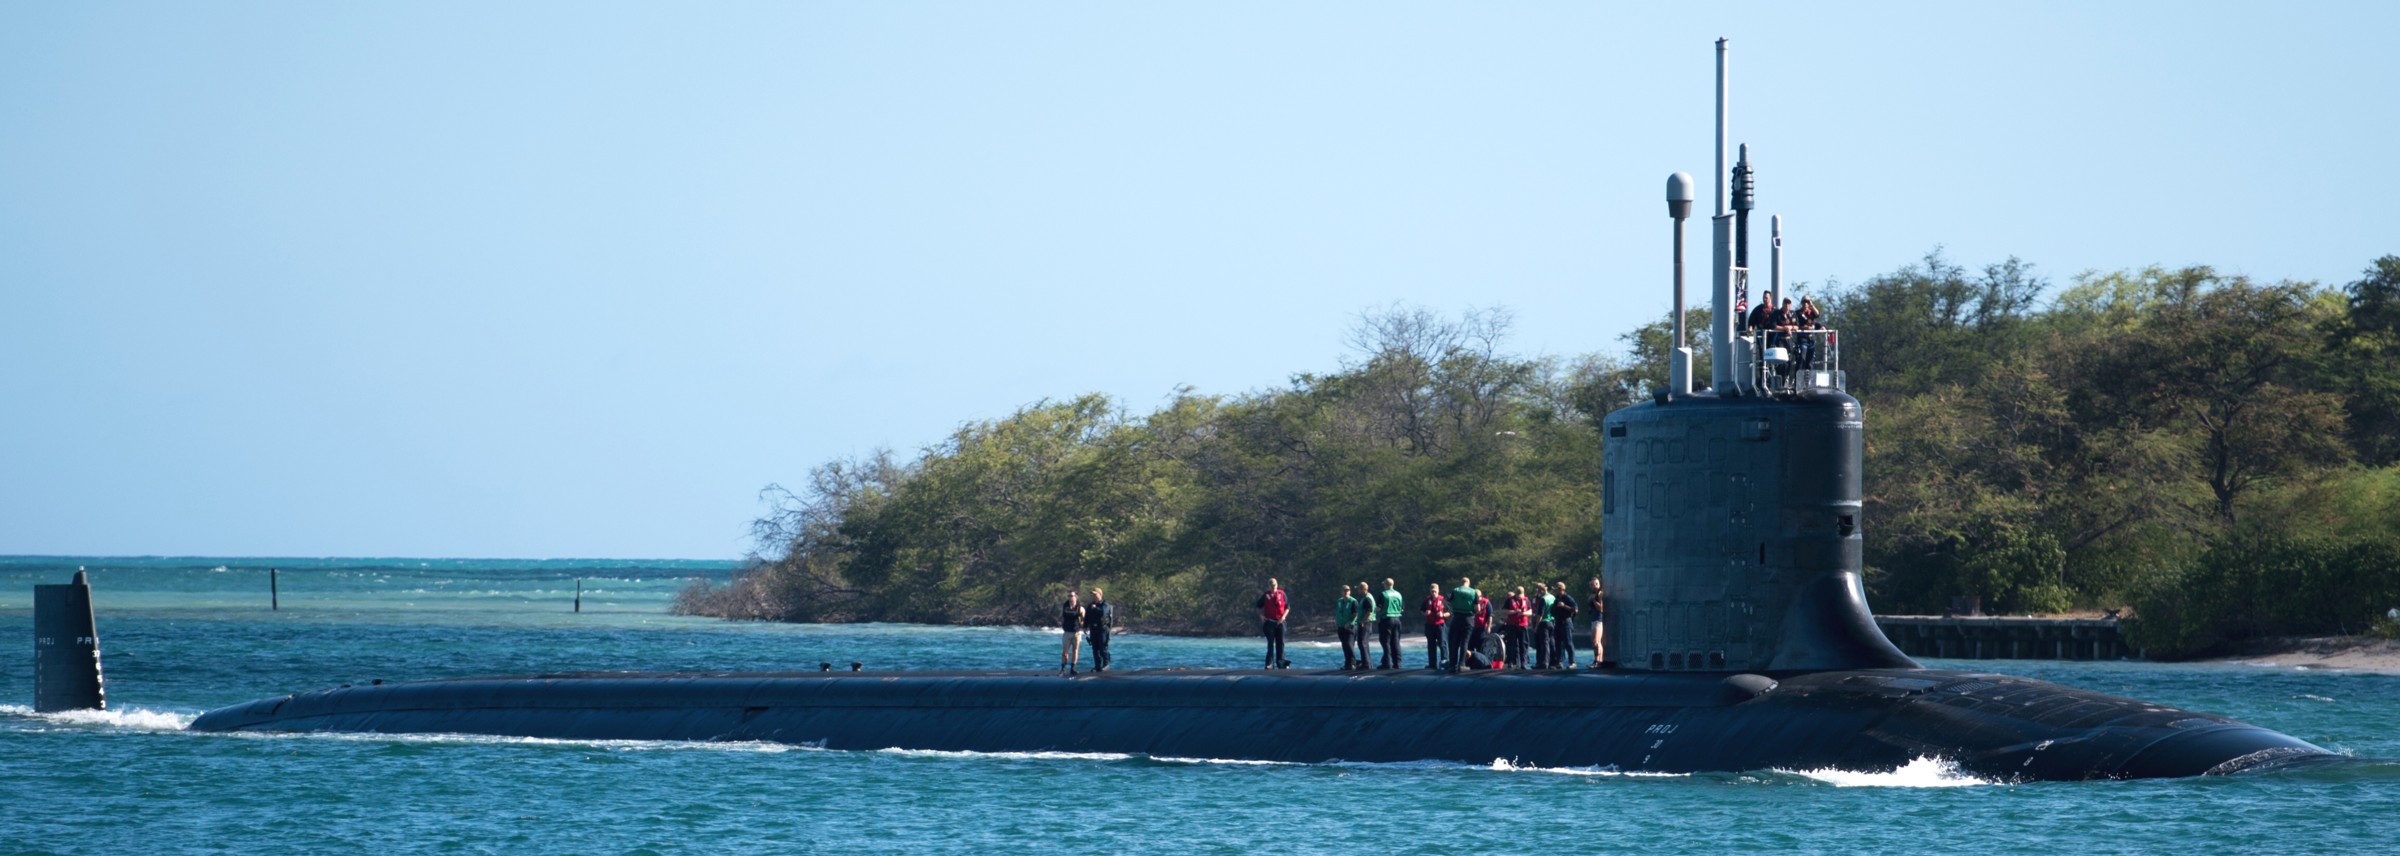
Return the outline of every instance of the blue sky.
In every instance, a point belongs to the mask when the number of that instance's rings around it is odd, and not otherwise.
[[[1941,247],[1970,267],[2016,254],[2062,284],[2080,271],[2201,263],[2258,277],[2342,283],[2400,244],[2392,147],[2400,75],[2381,42],[2400,28],[2400,3],[1686,4],[1636,4],[118,3],[0,5],[0,553],[731,558],[743,553],[758,490],[834,457],[935,443],[961,422],[1096,389],[1143,413],[1181,386],[1238,394],[1339,365],[1344,330],[1361,310],[1389,304],[1513,309],[1518,353],[1618,351],[1617,335],[1665,311],[1670,260],[1662,181],[1678,169],[1710,182],[1714,38],[1732,38],[1733,136],[1757,153],[1761,212],[1786,216],[1790,279],[1859,281]]]

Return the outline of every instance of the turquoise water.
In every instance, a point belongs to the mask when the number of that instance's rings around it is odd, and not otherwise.
[[[1518,768],[1511,764],[1291,765],[1178,761],[1119,756],[826,751],[777,745],[543,741],[470,737],[199,735],[178,730],[201,710],[267,696],[357,682],[551,670],[787,669],[861,660],[875,669],[1054,665],[1057,637],[1038,629],[741,624],[666,615],[674,592],[692,577],[723,577],[731,565],[705,562],[0,558],[0,648],[18,638],[21,656],[0,658],[0,852],[358,851],[674,853],[733,851],[1176,853],[1566,853],[1667,850],[1809,852],[2390,852],[2400,849],[2400,764],[2362,763],[2311,771],[2177,781],[1993,784],[1962,777],[1931,761],[1886,775],[1794,770],[1682,777]],[[1938,665],[2008,672],[2244,719],[2365,758],[2400,758],[2400,677],[2242,665],[1948,661]],[[79,565],[92,574],[112,711],[102,714],[31,714],[31,585],[65,581]],[[1115,646],[1120,667],[1250,664],[1257,643],[1122,635]],[[1294,645],[1297,666],[1338,666],[1331,641]],[[267,567],[280,568],[281,611],[268,611]],[[583,612],[571,612],[576,580],[583,581]]]

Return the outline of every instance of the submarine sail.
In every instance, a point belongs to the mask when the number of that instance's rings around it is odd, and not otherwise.
[[[1724,166],[1725,41],[1719,40],[1718,198],[1712,224],[1710,384],[1697,390],[1682,318],[1682,224],[1692,197],[1689,177],[1670,179],[1668,198],[1676,222],[1676,334],[1667,387],[1603,420],[1602,516],[1608,668],[1564,671],[1268,671],[1161,669],[1066,677],[1027,672],[578,673],[433,680],[343,688],[269,698],[209,711],[189,725],[195,731],[441,732],[570,739],[782,741],[838,749],[1100,752],[1297,762],[1450,760],[1670,772],[1832,768],[1888,772],[1920,758],[1942,758],[1977,776],[2004,779],[2139,778],[2249,772],[2339,757],[2296,738],[2237,721],[2006,675],[1925,669],[1896,649],[1874,624],[1862,588],[1863,406],[1847,392],[1832,331],[1736,329],[1735,308],[1748,300],[1747,225],[1755,179],[1746,148],[1733,171]]]

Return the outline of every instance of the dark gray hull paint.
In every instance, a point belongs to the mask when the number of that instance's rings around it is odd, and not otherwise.
[[[857,750],[892,748],[994,752],[1056,751],[1294,762],[1438,760],[1680,773],[1774,769],[1893,770],[1919,757],[1947,759],[1979,777],[2011,780],[2167,777],[2242,771],[2334,756],[2304,741],[2234,721],[2014,677],[1933,670],[1827,672],[1784,676],[1596,672],[1471,674],[1161,670],[1067,678],[1035,673],[867,673],[583,674],[454,679],[344,688],[262,700],[212,711],[191,724],[195,731],[306,731],[473,734],[587,740],[768,741]]]

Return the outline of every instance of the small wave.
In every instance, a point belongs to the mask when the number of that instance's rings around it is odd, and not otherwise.
[[[1118,761],[1131,759],[1137,756],[1121,753],[1089,753],[1046,751],[1026,752],[982,752],[974,751],[885,748],[874,751],[878,753],[911,757],[1028,760]]]
[[[1168,756],[1152,756],[1150,760],[1158,763],[1184,765],[1266,766],[1305,766],[1297,762],[1244,759],[1216,759]]]
[[[1960,771],[1951,761],[1933,758],[1919,757],[1898,769],[1886,772],[1862,772],[1828,768],[1809,770],[1776,770],[1840,787],[1898,787],[1921,788],[1956,787],[1993,784]]]
[[[1337,760],[1314,762],[1172,756],[1152,756],[1117,753],[1048,751],[1026,752],[1001,751],[995,752],[886,748],[873,751],[882,754],[916,757],[958,759],[1054,760],[1113,762],[1130,760],[1169,765],[1257,767],[1328,767],[1385,770],[1443,770],[1520,772],[1583,776],[1665,778],[1683,778],[1690,774],[1638,771],[1620,771],[1612,767],[1555,768],[1518,764],[1508,759],[1496,759],[1487,765],[1438,760],[1387,761],[1377,762]]]
[[[1548,767],[1520,764],[1510,759],[1496,758],[1486,769],[1501,772],[1519,772],[1577,776],[1640,778],[1687,778],[1692,774],[1649,771],[1623,771],[1612,765],[1592,767]]]
[[[13,705],[0,705],[0,715],[20,716],[63,725],[114,728],[142,731],[181,731],[195,718],[198,714],[157,711],[140,708],[129,708],[114,710],[80,710],[45,713],[36,713],[29,706]]]
[[[1158,763],[1178,764],[1245,766],[1312,766],[1400,771],[1417,770],[1446,771],[1536,773],[1578,776],[1641,778],[1686,778],[1692,774],[1648,771],[1621,771],[1612,766],[1592,767],[1546,767],[1518,763],[1511,759],[1496,758],[1488,764],[1475,764],[1455,761],[1428,759],[1401,761],[1361,761],[1335,760],[1314,763],[1244,759],[1218,759],[1154,756],[1149,759]]]
[[[2334,698],[2311,694],[2298,694],[2293,698],[2323,702],[2335,702]]]

